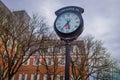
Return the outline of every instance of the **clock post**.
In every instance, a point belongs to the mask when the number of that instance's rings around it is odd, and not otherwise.
[[[65,7],[60,9],[55,12],[55,13],[57,16],[57,17],[54,23],[54,29],[57,34],[60,38],[61,40],[65,41],[66,45],[65,43],[66,49],[66,53],[65,68],[65,80],[70,80],[69,78],[70,72],[69,74],[70,68],[69,70],[70,66],[70,52],[71,42],[76,39],[77,39],[79,35],[83,32],[83,24],[84,26],[83,21],[83,19],[81,15],[84,11],[84,9],[79,7],[73,6],[67,6],[69,7]]]

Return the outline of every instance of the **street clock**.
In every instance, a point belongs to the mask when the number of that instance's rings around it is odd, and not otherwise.
[[[68,6],[70,7],[65,7],[61,9],[60,9],[54,13],[58,16],[57,17],[54,23],[54,29],[58,35],[62,40],[74,40],[75,39],[82,33],[83,29],[83,20],[81,15],[84,11],[82,8],[73,6]]]

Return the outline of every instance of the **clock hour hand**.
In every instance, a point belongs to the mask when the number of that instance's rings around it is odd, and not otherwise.
[[[70,25],[68,23],[65,27],[66,31],[68,29],[70,29]]]
[[[62,31],[65,27],[65,29],[70,29],[70,24],[69,26],[70,20],[67,20],[67,23],[62,27]]]

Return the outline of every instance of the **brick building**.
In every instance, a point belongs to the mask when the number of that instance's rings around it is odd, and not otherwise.
[[[27,61],[24,61],[24,58],[23,61],[24,62],[18,71],[13,77],[12,80],[64,80],[65,72],[65,48],[64,43],[58,43],[61,41],[57,40],[51,40],[45,39],[41,45],[42,45],[41,47],[42,49],[31,56],[30,57]],[[73,41],[71,48],[71,52],[70,69],[70,79],[72,80],[79,79],[80,75],[79,74],[79,70],[81,70],[84,74],[83,73],[84,77],[87,73],[87,67],[83,67],[83,66],[88,63],[86,62],[83,63],[85,64],[81,64],[81,61],[84,61],[85,57],[86,56],[82,54],[85,53],[84,45],[83,41],[77,41],[74,43]],[[17,11],[11,12],[0,0],[0,7],[6,14],[3,15],[10,14],[14,15],[15,19],[19,20],[20,17],[21,19],[20,20],[24,20],[20,22],[23,22],[25,19],[25,26],[29,24],[28,23],[30,19],[29,15],[23,10],[21,11]],[[3,52],[4,47],[1,47],[0,45],[0,54],[3,53],[5,54],[7,52]],[[25,38],[27,37],[25,33],[25,35],[21,38]],[[0,65],[2,62],[1,57],[0,59]],[[28,28],[25,30],[27,30],[26,33],[27,31],[29,35]],[[7,44],[9,45],[12,43],[10,42]],[[11,56],[15,54],[13,53],[12,53]],[[27,55],[23,57],[26,58]],[[24,28],[24,24],[22,27]],[[9,48],[10,50],[10,45]],[[0,40],[1,41],[1,37]],[[0,43],[1,46],[1,42]],[[80,66],[82,65],[82,67]],[[1,65],[0,67],[1,69]],[[62,44],[64,45],[61,45]]]
[[[58,49],[57,50],[57,52],[53,50],[57,48],[52,47],[54,46],[52,46],[48,44],[46,43],[56,44],[58,44],[54,42],[59,42],[57,41],[44,41],[46,42],[43,42],[47,44],[47,53],[42,53],[42,51],[38,52],[37,52],[26,61],[21,67],[17,73],[13,78],[15,79],[13,80],[22,80],[22,78],[24,78],[23,80],[35,80],[36,77],[36,80],[64,80],[65,76],[65,50],[65,46],[63,46]],[[81,64],[80,63],[83,58],[77,54],[74,53],[77,53],[75,49],[77,49],[77,46],[74,44],[71,45],[75,45],[71,47],[71,60],[70,65],[71,63],[70,70],[70,79],[73,80],[74,80],[73,76],[73,69],[72,70],[73,66],[72,66],[74,63],[74,67],[78,67],[76,66]],[[80,44],[78,45],[83,45],[83,43],[84,42],[80,41],[75,42]],[[79,73],[76,70],[76,73],[74,73],[75,74]]]

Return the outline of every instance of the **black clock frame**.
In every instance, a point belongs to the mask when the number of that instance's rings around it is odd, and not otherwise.
[[[57,17],[54,23],[54,29],[59,37],[62,39],[60,40],[73,40],[77,38],[83,31],[83,28],[84,24],[83,19],[81,15],[82,12],[83,14],[84,10],[81,8],[75,7],[73,6],[69,6],[71,7],[66,7],[61,9],[57,11],[56,11],[55,15],[56,13]],[[79,16],[80,21],[80,25],[79,26],[74,32],[68,33],[63,33],[59,31],[56,27],[56,23],[57,19],[61,16],[61,14],[67,13],[70,12],[76,14],[78,16]],[[76,8],[79,9],[79,11],[77,10],[76,12]],[[71,8],[75,8],[74,10]]]

